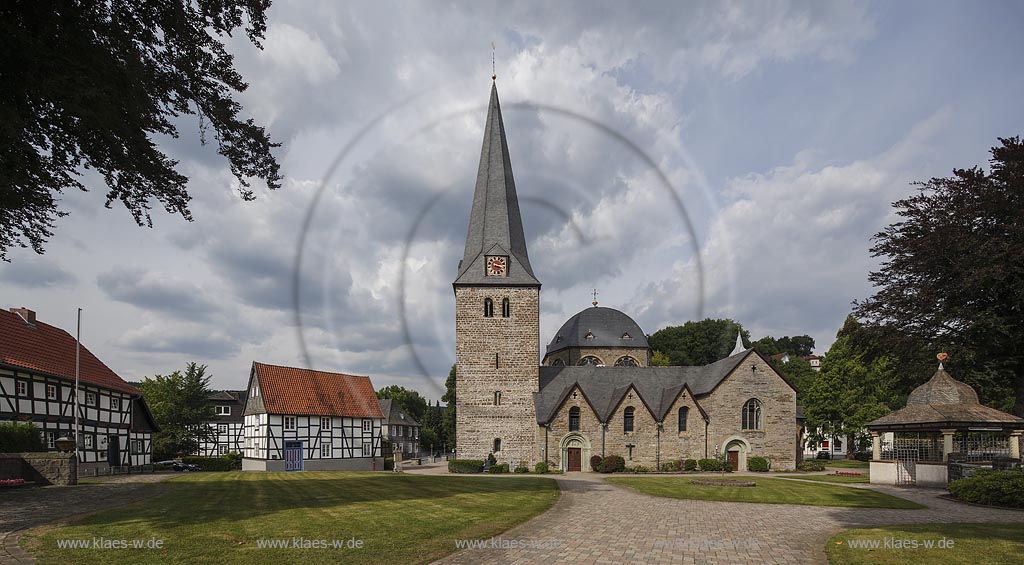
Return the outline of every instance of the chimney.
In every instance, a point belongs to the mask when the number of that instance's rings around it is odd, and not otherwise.
[[[19,308],[10,308],[10,312],[17,314],[27,323],[33,325],[36,323],[36,314],[35,312],[24,307]]]

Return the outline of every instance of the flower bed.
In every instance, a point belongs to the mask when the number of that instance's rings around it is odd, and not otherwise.
[[[843,471],[836,471],[833,475],[840,476],[860,476],[863,474],[859,472]]]
[[[699,480],[690,480],[691,484],[702,486],[742,487],[755,487],[757,482],[749,481],[719,480],[709,479],[701,479]]]

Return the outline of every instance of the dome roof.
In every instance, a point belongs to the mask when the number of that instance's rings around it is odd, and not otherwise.
[[[650,348],[645,333],[631,317],[615,309],[597,306],[585,309],[571,317],[559,329],[547,347],[547,354],[569,347],[611,347]]]
[[[979,399],[975,390],[969,385],[954,379],[941,366],[930,380],[913,390],[908,397],[907,405],[920,404],[935,405],[958,404],[979,404]]]

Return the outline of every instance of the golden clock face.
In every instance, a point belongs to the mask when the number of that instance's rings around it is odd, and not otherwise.
[[[485,270],[487,276],[506,276],[507,272],[507,257],[503,256],[487,256],[485,259]]]

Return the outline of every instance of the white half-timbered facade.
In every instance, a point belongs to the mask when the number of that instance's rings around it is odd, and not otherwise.
[[[244,420],[244,412],[247,395],[247,391],[239,391],[226,390],[212,392],[209,396],[209,401],[214,411],[213,419],[206,423],[215,431],[215,436],[201,442],[198,454],[204,456],[219,456],[231,452],[243,453],[245,447]]]
[[[30,422],[37,426],[47,449],[55,450],[55,441],[63,435],[74,439],[75,433],[75,338],[63,330],[38,321],[33,311],[23,308],[0,311],[0,421],[17,421]],[[80,350],[79,407],[79,425],[81,436],[78,455],[80,469],[105,468],[111,466],[139,466],[151,463],[151,436],[157,428],[139,390],[124,381],[82,345]]]
[[[243,470],[262,471],[335,470],[383,470],[382,436],[384,419],[369,377],[269,365],[254,362],[251,371],[244,415],[244,429]]]

